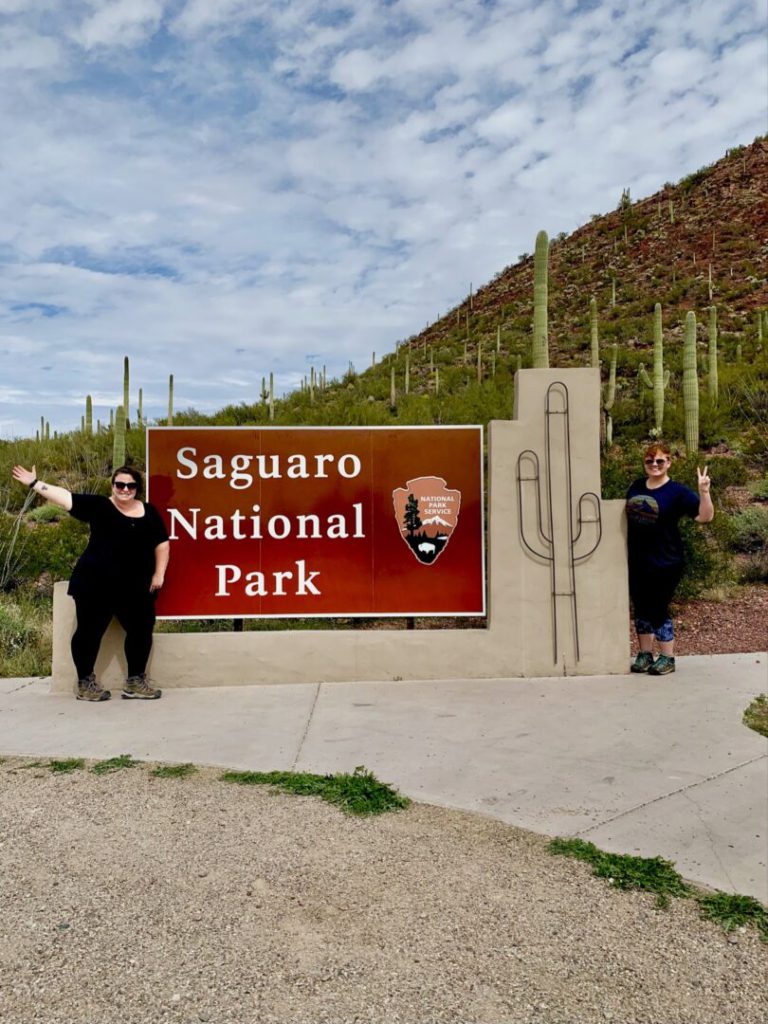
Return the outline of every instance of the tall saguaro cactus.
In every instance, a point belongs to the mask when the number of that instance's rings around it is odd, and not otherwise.
[[[532,364],[534,368],[549,368],[548,333],[548,259],[549,243],[547,233],[542,230],[537,234],[535,246],[534,267],[534,306],[533,329],[533,357]]]
[[[616,374],[618,345],[614,343],[611,348],[611,358],[608,383],[603,402],[603,408],[606,416],[605,425],[605,441],[606,447],[611,447],[613,439],[613,422],[611,412],[615,401],[616,385]]]
[[[689,454],[698,450],[699,437],[699,397],[696,344],[696,317],[694,311],[689,311],[686,316],[683,361],[683,398],[685,421],[685,441],[687,450]]]
[[[90,436],[93,432],[93,416],[92,399],[91,395],[87,395],[86,398],[85,425],[85,432]]]
[[[113,442],[113,457],[112,462],[113,470],[125,464],[126,448],[125,437],[126,439],[126,421],[125,412],[122,405],[117,408],[115,415]]]
[[[168,408],[168,416],[167,421],[169,426],[173,426],[174,404],[174,378],[173,374],[169,374]]]
[[[599,346],[598,323],[597,304],[594,295],[590,300],[590,358],[592,367],[600,367]]]
[[[129,357],[125,355],[124,360],[123,387],[123,410],[126,421],[126,427],[129,427],[129,418],[130,414],[129,409]]]
[[[662,310],[660,303],[656,303],[654,307],[653,334],[654,341],[653,356],[653,379],[649,378],[644,366],[640,364],[639,373],[640,381],[653,392],[654,419],[654,430],[658,435],[662,434],[664,411],[664,394],[669,382],[669,370],[664,370],[663,349]]]
[[[717,347],[718,339],[717,310],[713,304],[709,311],[708,340],[708,392],[711,403],[716,406],[718,402],[718,351]]]

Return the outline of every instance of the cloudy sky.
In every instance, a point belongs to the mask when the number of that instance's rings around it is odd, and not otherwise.
[[[262,375],[274,371],[279,391],[294,388],[312,364],[338,375],[351,359],[359,368],[432,320],[533,246],[536,230],[567,231],[616,205],[625,186],[638,199],[766,131],[766,8],[763,0],[383,0],[0,0],[0,437],[30,434],[43,413],[58,430],[78,427],[87,392],[102,419],[121,400],[123,355],[131,356],[133,394],[142,385],[148,415],[163,415],[169,372],[175,374],[177,407],[210,411],[230,402],[255,401]]]

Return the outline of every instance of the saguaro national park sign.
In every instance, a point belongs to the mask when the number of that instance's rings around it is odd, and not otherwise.
[[[164,518],[171,540],[171,565],[156,606],[163,618],[467,615],[485,615],[482,477],[482,427],[340,428],[248,428],[152,427],[147,430],[148,497]]]

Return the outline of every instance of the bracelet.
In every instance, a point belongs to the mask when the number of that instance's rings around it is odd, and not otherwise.
[[[39,482],[38,478],[35,478],[28,486],[30,490],[34,489],[35,485]]]

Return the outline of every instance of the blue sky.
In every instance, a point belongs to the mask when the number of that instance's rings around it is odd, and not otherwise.
[[[175,375],[176,407],[206,410],[257,398],[262,376],[273,370],[279,391],[294,389],[312,365],[340,375],[351,361],[361,368],[449,308],[532,246],[539,228],[556,235],[616,206],[625,187],[638,199],[766,131],[766,23],[764,0],[636,0],[632,5],[586,0],[378,0],[339,4],[301,0],[0,0],[0,437],[32,434],[42,414],[59,430],[77,428],[88,392],[101,419],[122,399],[122,356],[131,356],[133,404],[141,385],[147,415],[164,415],[169,372]]]

